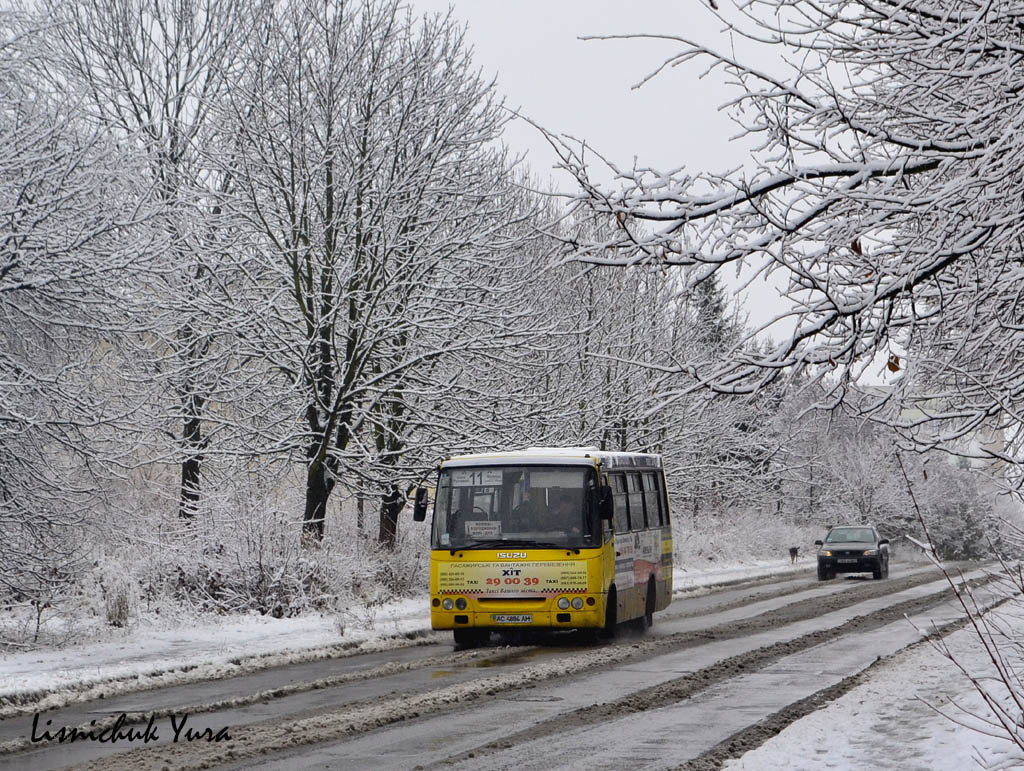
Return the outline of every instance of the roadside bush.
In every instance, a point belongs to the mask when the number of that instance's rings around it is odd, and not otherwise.
[[[230,613],[254,612],[279,618],[295,616],[304,611],[324,609],[329,603],[331,593],[329,576],[320,548],[303,548],[298,525],[289,521],[281,511],[260,513],[249,510],[245,515],[214,523],[200,536],[169,544],[141,577],[141,584],[160,587],[157,591],[201,612]]]
[[[137,592],[129,568],[118,559],[105,558],[96,561],[93,572],[93,578],[103,602],[104,617],[108,625],[120,628],[126,627],[135,608]]]
[[[230,506],[231,515],[198,517],[190,526],[169,518],[159,529],[163,536],[155,549],[147,543],[148,558],[138,560],[140,569],[135,579],[137,591],[146,598],[147,606],[158,604],[161,597],[194,610],[221,614],[254,612],[279,618],[295,616],[304,612],[337,612],[339,608],[370,608],[426,590],[427,576],[426,527],[400,534],[394,550],[383,549],[373,539],[359,536],[351,516],[340,508],[330,513],[323,541],[302,538],[301,522],[291,514],[299,507],[276,507],[235,500]]]

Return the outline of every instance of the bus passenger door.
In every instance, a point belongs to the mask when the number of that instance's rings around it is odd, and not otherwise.
[[[634,613],[630,600],[634,583],[634,566],[635,546],[631,531],[628,504],[627,480],[625,473],[613,473],[608,475],[613,495],[614,524],[615,536],[614,544],[615,558],[615,583],[617,590],[618,619],[622,620],[631,617]]]

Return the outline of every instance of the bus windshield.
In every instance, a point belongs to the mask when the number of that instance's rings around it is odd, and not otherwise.
[[[435,503],[432,546],[438,549],[465,549],[510,546],[562,548],[592,548],[601,545],[601,530],[594,503],[596,486],[594,469],[582,466],[485,466],[444,469],[440,474]]]

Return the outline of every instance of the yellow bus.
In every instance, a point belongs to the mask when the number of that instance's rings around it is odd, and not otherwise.
[[[609,638],[623,622],[645,630],[653,621],[653,613],[668,606],[672,596],[672,541],[668,501],[661,458],[655,454],[600,451],[591,447],[574,448],[540,448],[452,457],[441,464],[436,489],[431,537],[430,598],[432,628],[453,631],[457,649],[486,643],[491,631],[512,629],[593,630]],[[427,490],[421,487],[417,491],[413,519],[424,522],[427,514]]]

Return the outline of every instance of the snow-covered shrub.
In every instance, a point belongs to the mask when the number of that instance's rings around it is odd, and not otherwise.
[[[277,617],[291,617],[307,611],[332,612],[358,607],[361,614],[388,601],[424,591],[427,585],[427,527],[400,532],[394,550],[382,549],[372,537],[358,535],[352,515],[340,505],[330,512],[323,541],[302,537],[300,506],[293,500],[247,500],[243,494],[219,505],[218,512],[201,515],[188,525],[170,518],[159,528],[163,534],[155,549],[149,539],[136,580],[136,590],[152,605],[163,597],[201,612],[228,613],[252,612]]]
[[[69,619],[80,593],[90,546],[84,529],[69,529],[38,523],[23,523],[25,527],[8,523],[0,528],[0,540],[4,541],[8,552],[23,556],[24,560],[8,561],[0,567],[0,621],[0,645],[29,646],[39,644],[59,644],[70,635]],[[32,531],[46,531],[44,535]]]
[[[976,560],[991,557],[990,535],[994,530],[986,524],[987,517],[984,512],[977,512],[967,505],[952,502],[928,514],[929,531],[938,554],[944,560]]]
[[[129,566],[125,565],[121,560],[104,556],[96,561],[93,571],[93,579],[99,594],[102,598],[104,616],[108,625],[116,627],[126,627],[135,607],[137,594],[135,584]]]
[[[393,600],[415,596],[426,591],[428,583],[429,550],[426,545],[426,528],[399,535],[394,549],[389,550],[369,539],[348,540],[328,537],[325,541],[325,547],[331,554],[330,572],[334,593],[333,608],[341,628],[348,624],[373,628],[377,611],[381,606]]]
[[[221,613],[254,612],[279,618],[293,616],[310,609],[323,609],[330,594],[321,555],[315,550],[307,550],[302,544],[297,523],[292,522],[281,512],[268,512],[257,518],[243,517],[220,523],[192,540],[191,549],[184,543],[164,554],[144,577],[144,583],[162,585],[163,591],[177,600],[198,610]]]
[[[130,612],[130,605],[128,597],[127,588],[123,585],[117,587],[106,600],[106,620],[109,625],[117,627],[125,627],[128,623]]]
[[[110,635],[110,628],[131,625],[142,616],[178,616],[196,613],[254,613],[281,618],[308,612],[336,614],[341,635],[346,625],[374,626],[381,607],[389,601],[426,592],[428,564],[428,527],[411,525],[405,510],[394,550],[380,547],[371,533],[359,534],[354,503],[339,494],[329,511],[323,541],[303,537],[301,487],[288,480],[280,485],[263,484],[240,474],[228,485],[226,473],[217,488],[210,484],[203,507],[190,522],[178,518],[173,479],[163,480],[163,495],[120,499],[119,510],[96,516],[96,528],[80,545],[90,558],[75,576],[56,575],[62,590],[59,597],[0,594],[0,643],[61,645],[73,627],[79,642],[83,635]]]
[[[798,547],[802,558],[812,553],[813,541],[823,535],[823,528],[815,524],[795,524],[787,517],[754,510],[734,510],[703,515],[695,519],[677,515],[673,522],[673,539],[676,564],[686,568],[709,568],[717,563],[730,564],[744,564],[761,561],[789,560],[789,548]]]

